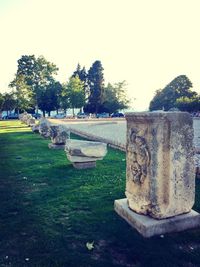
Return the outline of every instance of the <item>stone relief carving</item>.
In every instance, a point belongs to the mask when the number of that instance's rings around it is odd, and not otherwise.
[[[132,129],[131,128],[130,138],[129,151],[131,154],[131,158],[130,171],[132,174],[132,178],[135,183],[140,183],[141,185],[144,181],[147,175],[147,169],[150,163],[150,155],[147,144],[145,138],[137,134],[136,130]]]
[[[70,135],[68,130],[67,130],[63,127],[60,125],[51,125],[49,128],[49,134],[51,138],[52,143],[55,144],[61,145],[66,143],[66,139],[69,139],[69,135]]]

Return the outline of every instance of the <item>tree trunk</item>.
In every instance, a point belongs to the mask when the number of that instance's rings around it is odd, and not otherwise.
[[[49,111],[48,114],[49,118],[51,114],[51,111]]]
[[[41,111],[43,112],[43,117],[45,117],[45,111]]]

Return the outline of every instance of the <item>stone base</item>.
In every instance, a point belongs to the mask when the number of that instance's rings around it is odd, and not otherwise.
[[[80,169],[95,168],[96,166],[96,161],[92,161],[88,162],[73,162],[73,164],[74,168],[79,169]]]
[[[116,212],[141,234],[145,237],[150,237],[167,233],[173,232],[177,232],[193,228],[200,227],[200,214],[196,212],[193,210],[190,212],[186,214],[179,215],[171,218],[159,220],[153,219],[152,217],[138,214],[134,212],[129,208],[127,203],[127,199],[125,198],[126,199],[115,200],[114,207]]]
[[[55,144],[51,143],[49,143],[48,146],[50,149],[63,149],[64,151],[65,145],[64,144],[62,145]]]

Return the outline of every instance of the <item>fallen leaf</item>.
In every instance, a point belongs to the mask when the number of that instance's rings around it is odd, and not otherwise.
[[[89,243],[91,242],[87,242],[86,245],[87,249],[90,250],[94,249],[94,240],[93,242]]]

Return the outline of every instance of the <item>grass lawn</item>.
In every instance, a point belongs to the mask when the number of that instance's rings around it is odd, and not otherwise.
[[[109,148],[107,156],[102,161],[98,161],[96,169],[80,170],[74,169],[62,150],[50,150],[48,146],[49,140],[44,140],[40,135],[32,133],[29,128],[18,121],[0,121],[0,267],[94,267],[101,267],[124,266],[128,267],[157,266],[161,267],[168,266],[185,266],[189,267],[200,266],[200,229],[193,230],[145,239],[140,235],[115,213],[113,207],[114,200],[124,198],[125,184],[125,153]],[[196,186],[196,203],[194,209],[200,212],[200,179]],[[87,242],[93,243],[94,248],[90,251],[86,246]]]

